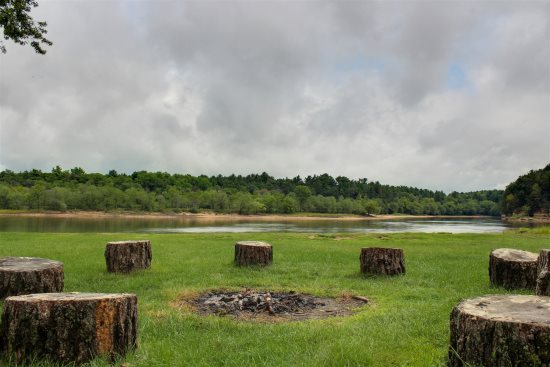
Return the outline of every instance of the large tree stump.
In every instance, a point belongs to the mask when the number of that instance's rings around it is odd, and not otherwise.
[[[273,259],[272,246],[268,243],[257,241],[240,241],[235,244],[235,265],[240,266],[255,265],[266,266],[271,264]]]
[[[36,293],[59,292],[63,290],[64,284],[64,278],[63,263],[56,261],[42,258],[24,257],[5,257],[0,259],[0,300],[8,296]]]
[[[370,247],[368,248],[362,248],[360,256],[360,268],[362,273],[370,274],[391,275],[405,274],[404,254],[402,249],[396,248],[382,248]]]
[[[117,356],[123,356],[127,351],[136,348],[137,326],[137,297],[132,294],[70,293],[46,293],[9,297],[5,300],[0,333],[2,348],[7,357],[12,359],[17,363],[24,363],[34,358],[63,363],[83,363],[99,356],[112,360]]]
[[[539,252],[537,271],[537,275],[538,273],[536,284],[536,294],[540,296],[550,296],[550,249],[544,249]]]
[[[465,366],[482,366],[486,367],[515,366],[550,366],[550,298],[533,296],[517,295],[497,295],[482,297],[466,300],[458,304],[451,312],[449,360],[448,366],[452,367]]]
[[[108,272],[122,272],[126,273],[134,270],[150,268],[152,256],[151,244],[149,240],[140,240],[138,241],[128,241],[110,242],[106,245],[105,256]]]
[[[537,263],[538,255],[534,253],[515,249],[500,248],[492,251],[490,255],[489,266],[489,273],[490,281],[493,286],[501,286],[508,289],[520,289],[522,288],[534,290],[536,285],[537,271]]]

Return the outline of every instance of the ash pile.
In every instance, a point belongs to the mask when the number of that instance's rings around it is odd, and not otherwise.
[[[300,314],[326,305],[324,302],[318,300],[314,297],[300,294],[294,292],[284,293],[279,293],[261,292],[249,290],[242,292],[210,292],[204,294],[196,300],[196,305],[201,312],[210,314],[231,315],[238,315],[242,313],[257,314],[280,315]]]

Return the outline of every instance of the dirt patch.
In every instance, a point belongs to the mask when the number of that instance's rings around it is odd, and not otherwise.
[[[335,239],[333,240],[338,241],[345,240],[349,240],[353,239],[352,237],[338,236],[337,236],[333,238]]]
[[[306,238],[313,240],[326,239],[335,240],[333,241],[350,240],[355,238],[348,236],[343,236],[328,234],[319,234],[315,235],[311,235]]]
[[[234,291],[218,290],[207,292],[191,298],[184,297],[179,300],[178,304],[179,308],[189,308],[201,315],[209,315],[228,316],[240,319],[259,321],[269,321],[274,322],[313,319],[319,319],[337,316],[347,316],[353,314],[355,309],[364,306],[368,303],[368,298],[347,294],[337,298],[319,297],[293,292],[284,293],[280,292],[258,291],[250,289],[246,289],[242,291]]]

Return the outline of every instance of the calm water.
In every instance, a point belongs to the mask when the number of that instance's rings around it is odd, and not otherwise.
[[[6,217],[0,217],[0,232],[12,231],[25,232],[130,232],[153,233],[201,233],[224,232],[311,232],[324,233],[347,232],[359,233],[376,232],[382,233],[393,232],[418,232],[431,233],[438,232],[461,233],[499,233],[512,226],[498,219],[419,219],[372,221],[315,220],[299,221],[290,219],[282,221],[209,219],[201,218],[71,218],[33,217]]]

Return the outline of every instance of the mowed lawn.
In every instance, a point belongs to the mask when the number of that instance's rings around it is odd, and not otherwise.
[[[535,251],[550,246],[550,230],[522,232],[517,231],[499,234],[360,234],[321,235],[289,233],[191,234],[132,234],[0,233],[0,256],[33,256],[61,260],[65,266],[65,291],[134,293],[138,295],[139,317],[139,348],[117,364],[127,366],[445,366],[448,347],[450,310],[460,299],[487,294],[513,293],[490,287],[488,279],[488,259],[491,249],[505,247]],[[372,301],[352,316],[299,322],[263,323],[240,321],[227,317],[203,317],[173,306],[180,295],[220,288],[237,289],[248,287],[264,290],[295,291],[322,296],[338,296],[345,292],[368,297]],[[127,239],[151,239],[153,248],[153,260],[151,269],[126,275],[107,274],[103,254],[106,242]],[[359,273],[359,248],[371,246],[404,248],[407,275],[395,277],[365,277]],[[266,268],[238,268],[233,265],[234,243],[239,240],[261,240],[273,244],[274,264]],[[98,360],[89,365],[104,366],[105,362]]]

